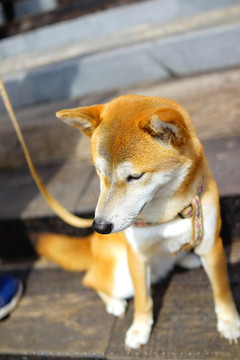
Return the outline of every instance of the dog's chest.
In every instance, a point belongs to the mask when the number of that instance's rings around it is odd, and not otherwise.
[[[138,227],[132,226],[125,230],[126,236],[128,241],[132,246],[135,249],[139,251],[144,254],[151,256],[157,252],[168,252],[173,253],[179,250],[185,244],[189,243],[192,238],[192,219],[179,219],[181,218],[159,225],[155,226],[143,227]]]

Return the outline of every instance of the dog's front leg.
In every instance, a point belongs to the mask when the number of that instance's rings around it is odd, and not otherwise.
[[[202,255],[201,257],[203,265],[210,280],[212,285],[214,296],[215,306],[215,310],[217,317],[217,328],[221,335],[223,336],[231,342],[237,342],[237,339],[240,335],[240,322],[238,313],[235,306],[230,288],[229,283],[227,272],[225,255],[222,243],[222,240],[219,236],[216,240],[211,250],[206,255]]]
[[[153,322],[153,317],[152,310],[153,304],[152,299],[150,295],[150,288],[151,284],[150,275],[150,269],[147,258],[143,255],[132,248],[130,244],[127,244],[127,248],[128,260],[129,268],[133,283],[134,289],[134,317],[133,322],[131,326],[126,333],[125,344],[126,347],[135,349],[147,343],[150,335]]]

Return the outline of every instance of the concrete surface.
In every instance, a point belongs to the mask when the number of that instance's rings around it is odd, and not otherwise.
[[[141,2],[91,15],[34,31],[4,40],[0,46],[0,51],[2,58],[0,65],[5,83],[15,107],[33,104],[42,102],[88,95],[98,91],[106,91],[117,87],[131,85],[146,81],[153,81],[185,76],[191,74],[236,66],[240,64],[240,48],[236,45],[240,36],[240,5],[236,1],[204,2],[197,1],[194,6],[188,1],[184,0],[181,4],[177,1],[155,1]]]
[[[170,20],[175,20],[181,18],[189,17],[197,14],[229,7],[240,4],[238,0],[214,0],[210,1],[204,0],[195,0],[194,3],[188,0],[150,0],[111,9],[105,11],[46,27],[28,33],[15,36],[1,41],[0,46],[0,59],[7,57],[11,57],[23,53],[32,52],[38,50],[46,50],[63,45],[67,45],[73,42],[79,42],[101,36],[110,34],[130,27],[134,27],[142,24],[154,22],[160,24]]]

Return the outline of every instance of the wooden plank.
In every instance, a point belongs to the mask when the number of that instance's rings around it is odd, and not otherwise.
[[[48,206],[34,183],[28,170],[22,170],[3,173],[0,176],[0,218],[6,219],[13,218],[28,218],[53,215],[52,211]],[[57,166],[46,167],[39,169],[44,182],[49,190],[63,206],[67,207],[70,211],[75,211],[78,199],[88,179],[90,170],[88,164],[80,163],[67,163],[62,166]]]
[[[95,210],[100,191],[100,184],[99,179],[94,168],[93,169],[93,165],[91,171],[91,176],[87,185],[88,185],[84,190],[82,193],[82,197],[79,200],[76,207],[76,212],[82,213],[85,212],[92,212]]]
[[[23,128],[30,150],[36,163],[47,163],[62,159],[71,156],[76,159],[86,159],[90,160],[90,151],[86,137],[80,137],[80,133],[64,125],[58,120],[56,120],[54,114],[59,109],[108,101],[114,97],[127,92],[132,93],[138,93],[146,95],[155,95],[173,99],[181,103],[190,112],[201,140],[205,140],[236,136],[240,136],[240,106],[239,102],[240,88],[240,69],[234,69],[226,71],[196,76],[185,79],[171,81],[152,85],[99,94],[99,95],[86,97],[80,101],[70,101],[58,102],[41,106],[19,110],[16,112],[20,123]],[[25,163],[21,149],[19,147],[11,125],[6,115],[1,117],[1,141],[2,145],[0,153],[0,166],[14,166]]]
[[[2,262],[6,262],[25,261],[29,259],[35,259],[36,255],[33,246],[35,235],[39,233],[50,232],[75,236],[84,236],[91,233],[92,229],[78,229],[66,224],[60,219],[55,216],[54,217],[37,218],[30,218],[25,220],[17,219],[0,220],[0,258]],[[234,197],[227,197],[221,198],[222,222],[222,235],[229,259],[235,259],[234,263],[240,260],[238,248],[235,248],[235,243],[240,242],[240,199],[238,195]],[[78,215],[88,218],[93,218],[94,212],[88,213],[85,212]],[[233,247],[235,250],[231,250]]]
[[[202,141],[214,139],[240,136],[240,68],[189,77],[184,79],[177,79],[163,83],[145,84],[141,86],[122,89],[118,89],[89,96],[76,100],[66,100],[18,110],[17,115],[27,141],[30,152],[36,164],[47,164],[58,163],[71,157],[73,160],[88,161],[92,163],[91,159],[89,139],[74,129],[67,126],[55,118],[55,112],[61,109],[88,105],[105,102],[115,97],[128,93],[170,98],[182,104],[189,112],[193,119],[198,135]],[[7,115],[1,113],[0,126],[0,168],[26,166],[24,157]]]
[[[41,165],[57,164],[67,160],[70,156],[72,160],[76,159],[79,161],[88,160],[91,158],[90,151],[90,143],[89,139],[78,131],[66,125],[55,116],[56,111],[66,108],[70,108],[80,106],[81,101],[70,101],[70,100],[41,105],[17,110],[16,114],[32,158],[36,165]],[[8,116],[4,111],[0,118],[0,168],[4,169],[9,168],[26,168],[27,166],[23,152]]]
[[[124,335],[131,323],[133,314],[133,306],[132,301],[125,319],[118,319],[114,327],[110,343],[108,349],[107,358],[119,360],[133,358],[164,359],[214,359],[218,360],[223,359],[238,359],[240,355],[240,345],[230,345],[226,340],[221,339],[216,329],[216,321],[211,288],[203,269],[181,272],[176,272],[165,281],[165,284],[160,284],[154,288],[155,325],[149,343],[140,349],[128,352],[123,349],[124,339]],[[233,285],[235,300],[239,306],[240,302],[240,284],[238,280],[238,283]]]
[[[88,162],[72,163],[67,163],[62,166],[55,165],[50,167],[40,168],[40,173],[50,192],[64,205],[72,211],[83,212],[93,211],[96,205],[99,193],[99,180],[92,165]],[[4,172],[0,174],[0,218],[27,218],[51,215],[52,211],[48,207],[40,194],[29,173],[28,170],[19,170],[17,171]],[[203,142],[208,160],[214,176],[219,186],[220,196],[235,195],[240,193],[240,184],[239,180],[240,176],[239,160],[240,156],[240,137],[233,137],[229,138],[209,140]]]
[[[175,79],[162,83],[150,84],[129,89],[129,93],[169,98],[178,102],[189,112],[192,118],[198,134],[201,140],[205,140],[225,137],[238,136],[240,135],[240,81],[240,68],[227,70],[187,77],[182,79]]]
[[[152,359],[214,359],[218,360],[233,359],[239,359],[240,345],[230,345],[216,333],[216,322],[210,285],[202,269],[187,271],[175,271],[168,279],[154,287],[155,319],[156,323],[149,343],[140,349],[127,352],[124,348],[124,334],[131,322],[133,313],[133,304],[131,300],[125,317],[116,321],[110,316],[106,314],[102,302],[92,290],[85,289],[80,285],[81,275],[74,273],[68,273],[58,269],[34,270],[30,273],[27,269],[15,272],[27,282],[26,292],[19,306],[11,316],[0,324],[0,355],[12,354],[12,360],[20,356],[33,356],[37,358],[43,356],[56,359],[72,357],[82,358],[131,359],[135,358]],[[240,287],[239,281],[232,284],[235,299],[239,305]],[[239,272],[239,264],[233,271]]]
[[[81,358],[87,358],[86,355],[93,354],[99,359],[104,358],[103,353],[105,352],[112,329],[114,318],[105,314],[104,305],[95,292],[84,288],[81,284],[82,277],[80,274],[67,272],[59,269],[32,271],[26,269],[25,271],[17,271],[16,274],[24,280],[26,284],[26,291],[17,309],[13,312],[9,318],[1,322],[0,331],[0,354],[12,354],[13,358],[28,356],[35,356],[51,358],[53,357],[62,358],[70,357]]]
[[[240,194],[240,135],[235,137],[223,137],[225,138],[207,140],[203,141],[205,152],[213,175],[218,185],[220,194],[222,196],[226,196],[231,195]]]

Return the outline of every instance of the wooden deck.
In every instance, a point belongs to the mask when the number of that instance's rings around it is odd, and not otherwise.
[[[81,235],[89,231],[73,229],[56,219],[44,203],[30,177],[26,169],[12,169],[0,173],[0,253],[2,257],[1,272],[13,272],[23,279],[26,287],[24,295],[17,309],[11,316],[0,323],[0,359],[118,359],[195,359],[238,360],[240,356],[240,344],[230,345],[217,334],[211,287],[203,269],[188,271],[177,269],[164,281],[153,288],[155,323],[150,341],[147,345],[138,350],[127,352],[124,348],[124,335],[131,322],[133,311],[133,303],[131,299],[125,318],[116,319],[106,314],[103,303],[92,290],[84,288],[81,284],[82,274],[66,272],[49,261],[36,258],[31,241],[35,232],[50,231]],[[109,94],[101,94],[78,101],[92,103],[102,101],[121,93],[142,93],[170,97],[182,103],[190,112],[206,149],[206,153],[220,189],[223,220],[223,235],[229,266],[230,281],[236,303],[240,311],[240,169],[239,165],[240,153],[240,69],[233,70],[172,81],[165,84],[146,84],[141,87],[119,91]],[[98,194],[98,181],[88,156],[73,157],[75,153],[71,149],[72,158],[62,163],[46,164],[38,168],[53,194],[72,211],[83,213],[93,211]],[[18,111],[20,116],[29,114],[37,119],[41,116],[42,106]],[[56,104],[46,104],[45,112],[52,111]]]
[[[236,360],[240,357],[240,344],[231,345],[217,334],[212,294],[209,282],[203,269],[187,271],[177,269],[164,281],[153,288],[154,310],[155,323],[149,343],[140,349],[128,352],[124,348],[124,335],[131,322],[133,314],[133,301],[130,300],[125,318],[118,319],[106,314],[104,306],[99,297],[92,290],[84,288],[81,284],[82,274],[67,272],[44,260],[36,260],[29,258],[28,262],[8,263],[3,264],[1,268],[2,272],[12,271],[25,281],[26,288],[25,293],[18,307],[14,313],[0,324],[0,359],[39,359],[43,358],[54,359],[66,359],[70,358],[89,359],[210,359]],[[229,265],[229,270],[231,285],[236,303],[240,307],[240,237],[239,226],[232,225],[240,218],[240,197],[223,201],[225,215],[231,214],[232,208],[235,208],[235,215],[224,220],[224,233],[229,235],[224,238]],[[60,232],[65,232],[63,226]],[[230,226],[232,231],[227,232]]]

